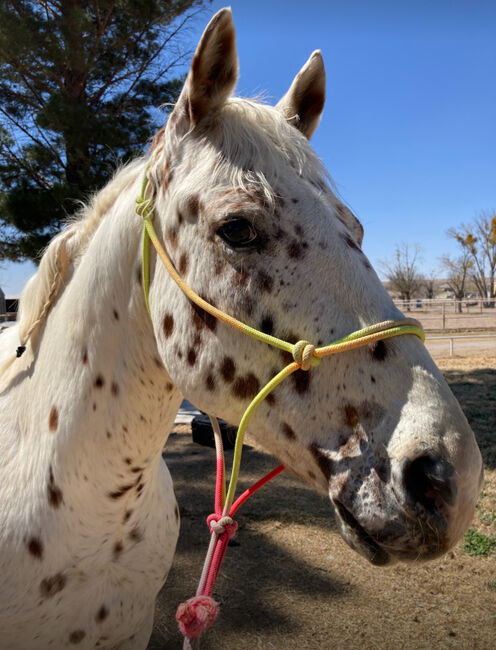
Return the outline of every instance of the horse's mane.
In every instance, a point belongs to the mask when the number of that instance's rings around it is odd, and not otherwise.
[[[83,205],[76,215],[69,219],[64,229],[50,242],[43,255],[38,269],[25,286],[20,299],[19,314],[19,341],[21,346],[25,346],[28,339],[35,337],[54,302],[65,285],[71,268],[85,251],[103,216],[108,212],[126,185],[137,176],[143,165],[143,159],[138,159],[117,170],[112,180],[101,190],[92,196],[87,205]]]

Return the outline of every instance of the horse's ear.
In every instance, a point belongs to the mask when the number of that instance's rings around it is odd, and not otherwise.
[[[235,40],[235,31],[230,8],[223,8],[215,14],[207,26],[201,38],[196,51],[183,89],[176,105],[169,119],[170,125],[184,126],[185,130],[189,130],[199,123],[205,116],[211,115],[221,108],[233,91],[238,79],[238,59]]]
[[[312,136],[319,123],[325,100],[325,87],[326,81],[324,64],[320,50],[315,50],[295,78],[287,93],[283,96],[276,106],[286,117],[288,122],[292,124],[308,138]]]

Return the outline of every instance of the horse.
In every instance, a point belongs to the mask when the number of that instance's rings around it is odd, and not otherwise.
[[[308,141],[322,116],[326,79],[320,51],[314,51],[276,107],[232,96],[239,75],[232,12],[224,8],[212,18],[201,38],[181,94],[165,126],[154,136],[150,154],[122,167],[111,180],[52,241],[22,294],[18,324],[1,335],[0,522],[2,591],[0,598],[1,647],[11,650],[67,647],[145,649],[151,633],[155,599],[171,568],[179,529],[179,512],[170,475],[161,454],[183,396],[205,411],[235,424],[258,389],[286,363],[286,353],[245,336],[189,301],[151,250],[148,309],[143,289],[142,222],[134,203],[146,174],[158,235],[179,274],[204,300],[256,329],[294,343],[301,337],[321,345],[379,321],[402,318],[361,248],[363,227],[332,190],[332,183]],[[415,336],[398,336],[321,360],[320,367],[296,371],[259,406],[249,425],[251,436],[288,469],[329,496],[341,533],[350,546],[376,564],[437,557],[454,545],[471,521],[482,478],[482,461],[475,439],[463,413],[422,343]]]

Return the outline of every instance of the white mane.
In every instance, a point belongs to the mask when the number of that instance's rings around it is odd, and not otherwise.
[[[86,249],[101,220],[127,185],[135,179],[142,169],[144,159],[139,159],[117,170],[112,180],[91,198],[89,204],[83,207],[77,215],[69,220],[65,228],[51,241],[42,257],[38,271],[28,282],[21,295],[18,321],[19,325],[19,340],[21,345],[25,345],[28,339],[35,337],[49,312],[52,305],[66,284],[70,269],[74,267]]]

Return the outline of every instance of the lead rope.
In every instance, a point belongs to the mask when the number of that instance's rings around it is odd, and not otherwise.
[[[149,313],[149,242],[151,241],[161,261],[172,278],[187,298],[205,311],[223,322],[247,335],[292,354],[294,361],[286,366],[265,385],[248,405],[242,417],[237,431],[231,475],[227,494],[225,490],[225,466],[221,434],[217,420],[211,417],[215,440],[217,473],[215,496],[215,511],[206,520],[212,535],[196,595],[178,607],[176,617],[182,634],[189,639],[197,638],[212,625],[218,613],[218,607],[211,595],[229,540],[236,532],[238,526],[232,518],[242,504],[257,490],[284,470],[284,466],[277,467],[247,490],[233,503],[239,474],[244,436],[249,420],[261,402],[285,379],[297,370],[307,371],[319,365],[323,357],[347,351],[389,338],[407,334],[415,335],[424,342],[426,336],[418,320],[407,318],[385,321],[354,332],[325,346],[317,348],[305,339],[294,344],[256,330],[218,309],[203,299],[186,284],[175,268],[158,238],[152,222],[153,212],[153,200],[146,197],[148,180],[146,167],[143,178],[140,196],[136,200],[136,213],[143,218],[142,273],[146,306]]]

